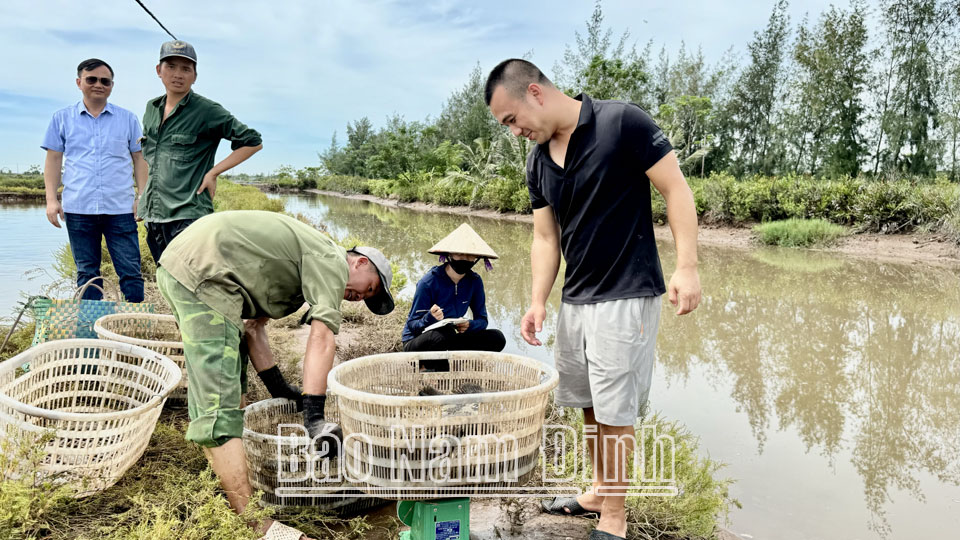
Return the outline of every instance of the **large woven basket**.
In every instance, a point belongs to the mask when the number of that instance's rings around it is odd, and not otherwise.
[[[329,391],[336,395],[345,440],[343,460],[348,476],[364,491],[384,498],[412,500],[462,496],[488,496],[492,491],[520,487],[529,480],[538,462],[544,419],[550,393],[559,382],[556,370],[535,360],[515,355],[474,351],[452,351],[446,352],[381,354],[354,359],[333,368],[328,379]],[[444,395],[417,396],[427,385]],[[448,395],[470,384],[478,393]]]
[[[187,391],[187,379],[182,338],[175,317],[171,315],[144,313],[119,313],[101,317],[95,321],[94,330],[99,338],[143,347],[154,351],[173,360],[181,369],[182,375],[180,385],[170,394],[169,399],[185,400]]]
[[[337,481],[326,481],[340,475],[340,460],[336,458],[319,460],[313,459],[309,450],[311,442],[306,436],[298,436],[291,430],[278,431],[278,427],[285,424],[299,427],[303,425],[303,413],[297,412],[295,402],[281,397],[257,402],[247,406],[244,410],[244,424],[243,441],[248,467],[248,478],[253,489],[263,491],[262,501],[267,504],[283,508],[312,507],[319,510],[336,510],[342,513],[353,513],[380,505],[384,501],[366,495],[351,484],[341,479]],[[338,418],[335,400],[332,396],[327,402],[325,413],[327,420],[336,422]],[[307,474],[311,459],[317,474]],[[321,466],[327,473],[321,475]]]
[[[94,339],[69,339],[49,342],[30,349],[0,364],[0,437],[14,444],[48,433],[53,436],[43,449],[44,455],[38,471],[57,481],[65,481],[76,485],[78,496],[88,495],[113,485],[142,454],[150,438],[166,397],[180,382],[181,370],[169,359],[151,350],[126,344]],[[17,369],[29,362],[29,372]],[[7,471],[13,476],[23,471]]]

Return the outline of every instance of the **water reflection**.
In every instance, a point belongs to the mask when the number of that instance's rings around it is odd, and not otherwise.
[[[904,490],[922,499],[919,478],[928,473],[946,485],[960,485],[960,322],[957,307],[960,300],[957,276],[950,270],[855,262],[807,254],[762,251],[751,257],[712,257],[704,263],[702,278],[709,300],[699,317],[665,320],[677,327],[671,330],[687,336],[681,349],[661,346],[659,360],[675,376],[684,376],[693,360],[733,377],[731,395],[748,418],[761,453],[773,421],[779,431],[794,429],[807,449],[832,461],[845,449],[863,482],[866,504],[872,515],[871,529],[890,533],[884,512],[894,490]]]
[[[764,455],[769,436],[782,433],[793,434],[788,445],[821,457],[836,479],[852,469],[862,482],[863,499],[843,496],[843,489],[833,489],[834,507],[827,508],[811,493],[793,513],[816,517],[822,529],[806,523],[776,523],[751,529],[754,538],[809,538],[826,529],[836,537],[897,537],[921,530],[943,531],[955,519],[943,514],[943,507],[955,508],[960,499],[960,302],[960,283],[956,271],[928,267],[867,262],[789,250],[732,251],[705,247],[701,251],[702,305],[694,317],[674,317],[665,304],[658,347],[658,377],[674,388],[696,388],[702,382],[734,402],[736,414],[713,418],[718,425],[734,425],[748,419],[757,457]],[[516,326],[528,306],[530,290],[529,251],[532,229],[528,224],[412,211],[349,200],[313,197],[287,197],[288,209],[316,217],[338,238],[354,237],[381,248],[408,278],[407,295],[411,294],[416,281],[437,260],[425,250],[463,221],[470,223],[501,256],[493,273],[480,272],[485,282],[490,320],[508,336],[508,349],[552,362],[549,349],[526,347]],[[939,503],[899,514],[893,531],[885,513],[898,505],[906,508],[901,492],[920,502],[931,492]],[[770,523],[769,517],[752,514],[749,506],[735,515],[735,523]],[[659,246],[666,275],[672,272],[674,256],[671,245]],[[779,475],[750,485],[789,483],[788,470]],[[713,456],[730,463],[743,459],[707,448]],[[560,294],[556,289],[550,299],[549,316],[555,317]],[[553,319],[545,322],[545,341],[552,342]],[[748,468],[736,469],[741,478],[752,473]],[[867,524],[857,518],[867,508]],[[796,528],[795,537],[783,531]]]

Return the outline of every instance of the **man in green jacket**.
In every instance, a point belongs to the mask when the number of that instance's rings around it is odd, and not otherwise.
[[[324,411],[328,374],[334,364],[335,340],[342,320],[340,302],[364,300],[371,311],[382,316],[392,311],[395,304],[390,292],[392,273],[389,262],[376,248],[362,247],[345,250],[324,234],[297,219],[277,213],[260,211],[232,211],[213,214],[199,219],[169,244],[157,273],[158,286],[177,319],[183,339],[188,385],[188,410],[190,421],[185,438],[201,445],[235,512],[242,512],[252,494],[242,442],[246,360],[240,352],[246,326],[246,340],[254,366],[273,396],[288,394],[289,388],[274,363],[263,325],[269,320],[288,316],[307,304],[309,308],[302,321],[310,326],[303,363],[303,408],[305,429],[323,451],[337,448],[341,434],[338,425],[325,420]]]
[[[193,92],[191,88],[197,78],[197,56],[193,46],[180,40],[162,43],[157,73],[165,87],[167,93],[148,102],[143,120],[143,153],[149,168],[147,185],[138,205],[137,215],[146,222],[148,245],[154,260],[158,262],[164,250],[172,239],[197,219],[213,212],[213,201],[218,176],[246,160],[263,147],[260,134],[239,121],[219,104]],[[231,141],[232,153],[219,163],[214,164],[219,143],[223,138]]]

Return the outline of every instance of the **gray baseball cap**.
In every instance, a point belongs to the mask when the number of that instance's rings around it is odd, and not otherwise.
[[[171,41],[165,42],[161,45],[160,58],[161,63],[165,59],[171,57],[180,57],[185,58],[197,63],[197,56],[194,47],[188,43],[180,40]]]
[[[394,300],[390,292],[392,281],[392,269],[390,264],[382,252],[375,248],[364,246],[359,246],[349,250],[359,254],[369,259],[376,269],[380,278],[381,286],[380,292],[373,296],[364,300],[369,310],[375,314],[382,315],[386,315],[393,311],[395,304]]]

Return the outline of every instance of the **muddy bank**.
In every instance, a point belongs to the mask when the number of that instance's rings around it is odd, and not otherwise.
[[[836,245],[812,250],[894,262],[919,262],[953,267],[960,266],[960,247],[935,235],[919,233],[900,235],[888,235],[869,233],[862,233],[845,237]],[[356,200],[362,200],[382,205],[420,211],[472,216],[528,223],[532,223],[532,215],[508,212],[504,213],[489,209],[476,209],[467,207],[447,206],[416,202],[405,203],[363,194],[346,194],[338,192],[319,190],[305,190],[312,193]],[[738,249],[754,249],[761,245],[755,238],[750,228],[712,225],[700,225],[699,240],[703,244]],[[658,239],[672,242],[672,236],[668,225],[656,225],[655,230]]]
[[[20,203],[40,203],[45,202],[45,195],[43,192],[37,193],[4,193],[0,192],[0,204],[5,204],[9,203],[13,204]]]

